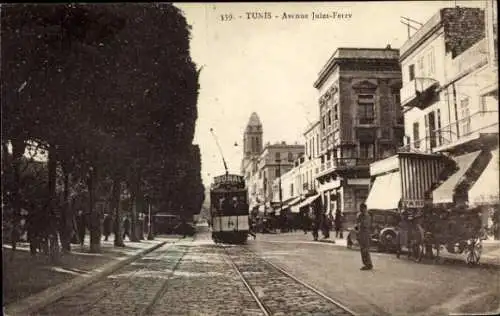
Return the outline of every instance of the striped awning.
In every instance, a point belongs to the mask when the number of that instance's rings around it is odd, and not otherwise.
[[[388,210],[397,209],[400,200],[402,195],[401,185],[401,181],[400,172],[394,172],[378,176],[377,176],[371,188],[367,199],[365,204],[366,204],[368,210]]]
[[[432,192],[432,197],[433,203],[437,204],[442,203],[454,203],[454,192],[456,187],[462,180],[466,173],[472,166],[474,162],[477,158],[481,152],[481,151],[474,152],[452,158],[455,160],[458,169],[447,179],[438,187]]]
[[[500,177],[499,170],[499,150],[497,149],[490,152],[492,156],[488,164],[484,170],[481,175],[468,192],[468,200],[470,206],[474,206],[488,204],[494,204],[499,203],[500,198],[499,187],[499,181]]]

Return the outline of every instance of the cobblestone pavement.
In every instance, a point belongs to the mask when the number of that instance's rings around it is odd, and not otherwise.
[[[156,295],[161,291],[167,279],[184,254],[189,241],[182,241],[174,244],[168,244],[135,261],[110,275],[104,279],[92,284],[76,293],[63,298],[47,306],[33,315],[142,315],[154,300]]]
[[[167,289],[164,295],[156,303],[152,315],[263,315],[258,306],[235,271],[225,257],[223,249],[215,245],[211,240],[205,239],[194,243],[179,265],[173,276],[168,282]]]
[[[222,253],[222,249],[216,246],[210,239],[202,236],[196,240],[187,240],[164,246],[101,280],[76,293],[57,301],[40,311],[35,315],[263,315],[258,306],[232,267]]]
[[[352,315],[350,312],[324,298],[308,288],[281,272],[254,253],[240,246],[226,247],[229,256],[250,285],[254,290],[271,315]]]

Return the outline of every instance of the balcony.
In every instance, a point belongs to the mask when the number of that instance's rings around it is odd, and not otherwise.
[[[446,150],[465,143],[478,139],[483,134],[494,134],[499,132],[498,121],[498,111],[479,111],[475,113],[459,120],[451,123],[439,129],[432,132],[431,135],[412,142],[398,149],[399,152],[407,152],[430,153]]]
[[[375,118],[376,117],[357,117],[355,120],[355,127],[364,128],[370,128],[377,127],[377,122]]]
[[[376,158],[335,158],[335,167],[338,169],[346,169],[360,167],[369,167],[370,163],[376,161]]]
[[[434,79],[430,78],[415,78],[415,79],[405,84],[400,91],[401,99],[401,106],[408,107],[417,107],[423,109],[430,105],[433,98],[437,96],[435,89],[439,86],[439,82]]]

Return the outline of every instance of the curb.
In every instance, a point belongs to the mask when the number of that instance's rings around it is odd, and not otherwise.
[[[57,300],[82,288],[110,274],[124,266],[157,249],[168,243],[168,241],[164,241],[147,249],[145,249],[131,256],[124,259],[120,259],[116,262],[111,262],[101,267],[97,268],[97,272],[87,276],[80,276],[60,285],[56,285],[46,289],[41,292],[28,297],[20,301],[4,306],[3,311],[3,315],[28,315]]]

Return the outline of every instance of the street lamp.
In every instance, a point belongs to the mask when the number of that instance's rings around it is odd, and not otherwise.
[[[278,171],[279,177],[278,181],[279,187],[279,191],[280,209],[280,217],[282,214],[282,195],[281,178],[281,159],[277,159],[276,161],[278,164]]]

